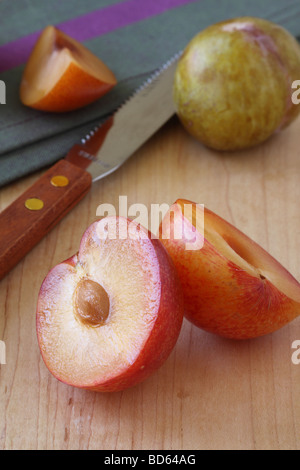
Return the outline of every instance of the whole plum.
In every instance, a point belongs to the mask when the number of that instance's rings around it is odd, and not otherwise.
[[[242,17],[217,23],[207,28],[195,36],[187,46],[179,60],[174,79],[173,95],[178,117],[188,132],[205,145],[218,150],[235,150],[249,148],[262,142],[291,123],[300,112],[300,106],[292,102],[292,83],[300,78],[300,46],[294,37],[284,28],[267,20],[250,17]]]

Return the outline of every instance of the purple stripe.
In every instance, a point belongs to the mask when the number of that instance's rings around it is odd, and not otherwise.
[[[127,0],[117,4],[100,9],[70,20],[56,25],[60,29],[79,41],[85,41],[97,37],[115,30],[162,13],[166,11],[186,4],[193,3],[198,0]],[[4,45],[0,47],[0,72],[7,70],[20,65],[26,62],[35,43],[41,32],[41,30],[35,32]]]

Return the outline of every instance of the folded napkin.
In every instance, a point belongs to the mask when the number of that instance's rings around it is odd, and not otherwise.
[[[0,0],[0,80],[4,80],[6,87],[6,104],[0,104],[0,187],[30,173],[50,165],[64,156],[71,146],[76,143],[92,128],[101,122],[131,95],[138,86],[153,72],[179,51],[183,50],[192,37],[202,29],[215,22],[238,16],[256,16],[271,20],[283,26],[296,36],[300,36],[300,0],[177,0],[87,0],[80,2],[76,0],[51,0],[47,1],[35,0]],[[19,87],[24,66],[41,31],[49,24],[54,25],[74,38],[80,41],[102,60],[115,73],[118,83],[114,89],[94,103],[82,109],[68,113],[58,114],[46,113],[30,109],[21,104],[19,98]]]

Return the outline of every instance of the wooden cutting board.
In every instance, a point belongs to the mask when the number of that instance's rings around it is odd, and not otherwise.
[[[289,128],[266,143],[250,151],[231,154],[210,151],[188,136],[175,117],[133,156],[120,170],[94,185],[91,192],[0,284],[0,339],[6,346],[6,364],[0,365],[0,449],[230,449],[300,449],[300,365],[292,363],[292,343],[300,338],[300,318],[274,334],[255,340],[238,342],[222,339],[202,331],[185,321],[176,347],[163,367],[142,384],[120,393],[102,394],[75,389],[59,382],[48,372],[41,358],[35,334],[35,311],[38,292],[43,279],[51,267],[75,253],[84,230],[96,219],[96,209],[100,203],[112,203],[118,208],[119,194],[128,196],[128,204],[143,203],[150,209],[150,203],[171,203],[180,197],[202,203],[238,227],[266,249],[284,265],[296,278],[300,280],[300,118]],[[39,175],[33,175],[0,190],[0,209],[4,208],[28,187]]]

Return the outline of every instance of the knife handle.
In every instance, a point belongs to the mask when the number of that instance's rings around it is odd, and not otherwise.
[[[65,160],[60,160],[40,177],[36,182],[0,214],[0,280],[36,245],[85,195],[89,191],[92,182],[90,174],[80,168]]]

